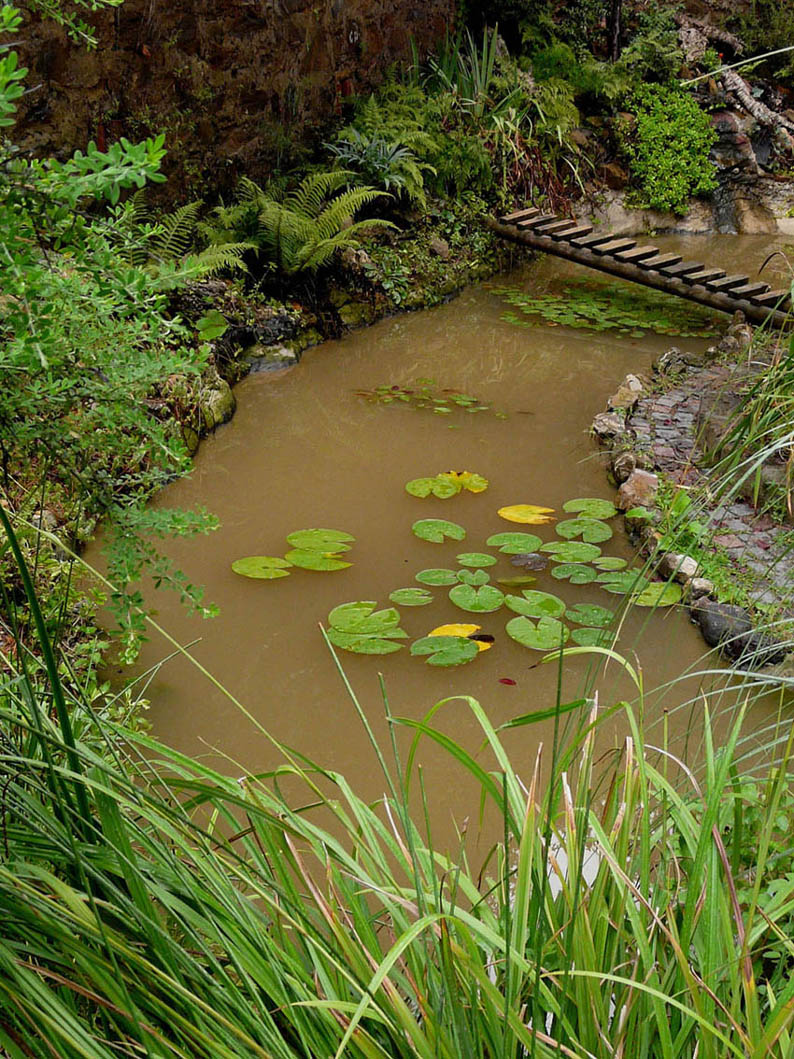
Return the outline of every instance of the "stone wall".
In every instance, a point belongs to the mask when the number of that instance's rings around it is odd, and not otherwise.
[[[29,70],[28,85],[36,89],[23,99],[14,139],[24,148],[63,157],[93,139],[101,146],[125,135],[132,141],[163,130],[170,150],[167,168],[184,199],[186,194],[229,185],[241,170],[257,178],[268,172],[293,142],[327,128],[328,118],[342,111],[345,100],[376,85],[391,65],[410,57],[413,38],[421,55],[438,43],[452,19],[455,0],[128,0],[116,11],[93,17],[100,44],[92,53],[71,44],[58,26],[30,17],[20,34],[22,59]]]

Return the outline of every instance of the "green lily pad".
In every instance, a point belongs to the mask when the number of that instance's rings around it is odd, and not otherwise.
[[[533,534],[517,532],[502,532],[490,536],[486,541],[487,546],[499,547],[500,552],[506,554],[518,554],[536,552],[542,543],[541,538]]]
[[[609,556],[600,556],[592,561],[593,566],[602,571],[622,571],[627,565],[627,560],[619,557]]]
[[[585,517],[596,519],[606,519],[614,517],[617,513],[615,506],[609,501],[599,498],[576,498],[567,501],[563,506],[563,510],[570,513],[578,513]]]
[[[507,633],[513,640],[526,647],[541,651],[552,651],[564,644],[570,636],[570,632],[564,624],[553,618],[543,617],[536,622],[531,621],[528,617],[520,616],[510,620],[505,627]]]
[[[295,549],[286,553],[286,557],[294,566],[304,569],[316,571],[335,571],[351,567],[351,563],[338,559],[333,552],[323,552],[315,550]]]
[[[624,570],[622,571],[609,571],[598,575],[597,580],[605,590],[614,594],[626,594],[632,592],[640,592],[651,583],[635,570]]]
[[[566,610],[565,615],[568,620],[584,625],[596,626],[602,628],[609,626],[614,618],[614,613],[609,609],[596,604],[588,603],[579,603]]]
[[[489,485],[489,481],[481,475],[467,471],[449,471],[438,474],[436,478],[446,478],[458,485],[458,489],[464,489],[476,494],[485,491]]]
[[[530,574],[521,575],[512,577],[498,578],[497,580],[499,584],[508,587],[519,587],[525,585],[536,583],[537,578]]]
[[[505,598],[503,593],[492,585],[485,585],[481,587],[475,587],[464,584],[459,584],[450,589],[449,596],[450,601],[465,611],[477,613],[484,613],[496,611],[502,606]]]
[[[523,590],[522,596],[512,595],[506,595],[505,604],[512,610],[519,614],[534,618],[548,617],[555,618],[561,617],[565,611],[565,602],[552,594],[536,590]]]
[[[303,551],[315,551],[323,553],[335,553],[349,550],[349,544],[356,540],[353,536],[341,530],[316,528],[295,531],[287,535],[286,540],[294,548]]]
[[[396,590],[389,594],[390,601],[400,606],[421,606],[426,605],[432,602],[434,597],[427,589],[411,587]]]
[[[472,660],[477,657],[479,650],[477,643],[465,637],[447,636],[427,636],[416,641],[411,645],[410,652],[412,656],[427,656],[427,664],[446,667],[463,664]]]
[[[572,630],[571,635],[573,642],[581,646],[608,646],[612,643],[613,637],[608,630],[597,628],[582,627]]]
[[[579,537],[586,542],[595,544],[610,539],[613,534],[612,528],[604,522],[592,518],[581,517],[573,519],[563,520],[557,524],[556,531],[559,536],[568,539]]]
[[[233,572],[245,577],[256,579],[275,579],[289,576],[288,570],[292,565],[288,560],[279,557],[263,556],[248,556],[236,560],[230,565]]]
[[[413,523],[412,532],[420,539],[435,543],[443,543],[444,539],[448,538],[458,541],[464,540],[467,531],[461,526],[451,521],[436,519],[423,519]]]
[[[465,569],[457,572],[457,580],[461,583],[474,587],[478,587],[487,584],[490,579],[488,574],[484,569],[469,570]]]
[[[494,556],[484,553],[471,552],[473,553],[462,553],[455,556],[460,565],[470,567],[489,567],[495,564],[497,560]]]
[[[448,477],[437,476],[430,478],[420,478],[412,480],[406,483],[405,488],[410,495],[421,498],[425,498],[431,495],[441,499],[447,499],[459,493],[462,487],[459,483]]]
[[[574,563],[583,563],[590,562],[601,554],[601,549],[593,544],[576,541],[551,541],[541,546],[540,551],[551,553],[555,562]]]
[[[331,610],[328,617],[329,625],[340,632],[358,635],[393,635],[393,630],[402,634],[402,630],[398,629],[400,618],[399,612],[393,607],[375,611],[377,603],[373,601],[356,601],[339,605]]]
[[[459,575],[456,571],[440,568],[430,568],[421,571],[415,575],[415,579],[422,584],[434,586],[448,586],[457,583]]]
[[[562,563],[552,568],[551,573],[555,579],[564,580],[568,580],[573,584],[586,584],[595,580],[596,576],[596,571],[589,566],[579,563]]]
[[[634,519],[638,519],[651,520],[652,516],[651,511],[644,507],[634,507],[624,513],[624,517]]]
[[[664,607],[678,603],[682,596],[682,586],[671,582],[653,582],[644,587],[641,591],[632,593],[631,598],[631,604],[642,607]]]
[[[333,628],[327,631],[328,638],[332,644],[342,649],[361,654],[382,655],[393,653],[401,649],[402,645],[391,639],[386,639],[375,636],[359,635],[351,633],[345,633]]]

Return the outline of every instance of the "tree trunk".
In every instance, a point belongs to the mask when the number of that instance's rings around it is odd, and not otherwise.
[[[614,62],[618,60],[620,56],[620,44],[622,0],[611,0],[607,30],[608,34],[608,56],[610,61]]]

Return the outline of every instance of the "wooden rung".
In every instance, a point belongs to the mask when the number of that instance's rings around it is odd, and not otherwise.
[[[707,267],[698,272],[690,273],[681,277],[687,285],[703,284],[711,280],[721,278],[726,275],[725,271],[718,268],[709,268]]]
[[[629,263],[636,263],[649,257],[657,255],[659,252],[658,248],[650,245],[643,246],[615,253],[616,259]]]
[[[661,267],[665,267],[682,261],[682,256],[674,254],[662,254],[655,257],[648,258],[637,262],[640,268],[647,270],[657,270]]]
[[[691,262],[682,262],[660,267],[658,270],[661,274],[670,278],[680,278],[686,274],[702,271],[704,267],[702,263],[690,261]]]
[[[570,239],[571,245],[584,249],[591,249],[595,246],[614,240],[614,235],[610,233],[606,234],[596,235],[579,238],[579,237]]]
[[[753,295],[762,294],[769,290],[769,284],[761,282],[751,282],[745,285],[731,289],[731,295],[737,297],[748,298]]]
[[[593,247],[595,253],[601,255],[612,255],[622,250],[624,251],[636,246],[636,240],[628,238],[613,239],[609,242]]]
[[[784,304],[789,298],[791,292],[787,289],[778,289],[766,293],[750,296],[750,301],[765,307],[773,308],[779,303]]]
[[[521,230],[532,230],[543,224],[554,222],[560,219],[556,214],[541,214],[536,217],[517,222],[517,227]]]
[[[558,232],[552,233],[552,238],[559,240],[571,240],[583,237],[593,232],[593,226],[589,224],[580,224],[575,227],[568,229],[563,232]]]
[[[533,229],[540,234],[546,236],[550,236],[556,232],[561,232],[576,227],[576,222],[569,219],[564,219],[542,224]]]
[[[506,224],[514,223],[522,219],[527,219],[540,213],[540,209],[533,207],[529,207],[514,212],[507,215],[500,216],[500,222]]]
[[[744,285],[748,283],[748,277],[745,275],[735,275],[720,279],[706,282],[707,288],[716,292],[730,292],[732,288]]]

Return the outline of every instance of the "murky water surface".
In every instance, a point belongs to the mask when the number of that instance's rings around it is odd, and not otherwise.
[[[298,367],[285,373],[252,375],[238,387],[236,418],[201,445],[192,477],[168,488],[158,502],[176,506],[207,505],[222,521],[217,534],[168,546],[181,567],[221,607],[220,617],[209,622],[187,617],[167,594],[158,595],[159,621],[184,644],[199,639],[190,652],[240,700],[274,738],[348,777],[372,798],[384,790],[371,749],[318,627],[340,602],[364,599],[387,605],[390,591],[415,584],[414,574],[425,567],[454,566],[457,552],[481,550],[492,532],[536,528],[509,525],[495,514],[502,505],[529,502],[559,509],[569,497],[613,495],[587,427],[627,371],[645,372],[656,355],[673,344],[702,349],[704,340],[639,339],[542,325],[522,329],[501,320],[507,306],[493,290],[497,283],[471,288],[453,302],[429,311],[399,316],[307,352]],[[432,606],[402,609],[402,624],[413,640],[445,621],[474,621],[496,638],[494,646],[466,667],[436,670],[407,652],[376,659],[339,652],[346,672],[379,738],[386,732],[378,673],[382,671],[392,714],[419,720],[440,698],[467,694],[477,697],[494,725],[554,703],[558,671],[509,639],[503,629],[512,612],[469,616],[449,603],[446,589],[438,588]],[[277,763],[278,753],[225,696],[182,658],[164,665],[150,684],[155,734],[190,754],[229,758],[234,769],[260,771]],[[620,647],[642,665],[646,687],[657,687],[699,666],[704,644],[682,610],[630,613],[621,632]],[[314,526],[342,528],[355,536],[350,569],[326,574],[297,570],[272,583],[242,579],[229,569],[234,558],[252,554],[283,555],[288,532]],[[404,405],[370,404],[354,392],[385,384],[411,387],[422,378],[475,395],[507,415],[502,419],[488,412],[437,415]],[[659,243],[732,269],[764,260],[770,240],[711,237],[703,240],[666,238]],[[412,498],[403,489],[407,480],[449,469],[477,471],[491,481],[488,492],[442,500]],[[477,811],[455,765],[429,748],[421,754],[435,802],[460,817]],[[674,707],[697,693],[697,679],[650,698],[650,711],[672,710],[670,724],[681,740],[699,741],[691,709]],[[560,291],[583,271],[548,258],[504,279],[511,285]],[[411,535],[411,523],[421,517],[449,518],[467,527],[465,543],[426,544]],[[466,704],[454,700],[437,715],[449,733],[474,752],[482,737]],[[547,569],[535,585],[571,601],[616,605],[620,600],[598,588],[555,581]],[[508,745],[529,773],[538,741],[552,739],[548,723],[508,732]],[[635,694],[629,681],[612,664],[596,678],[602,705]],[[563,702],[581,695],[593,661],[576,657],[562,676]],[[603,547],[606,554],[632,556],[615,520],[616,538]],[[169,653],[166,643],[152,641],[143,658],[150,665]],[[492,578],[517,574],[506,556],[501,556]],[[618,718],[603,738],[617,740],[625,724]],[[544,539],[554,539],[553,527],[538,528]]]

